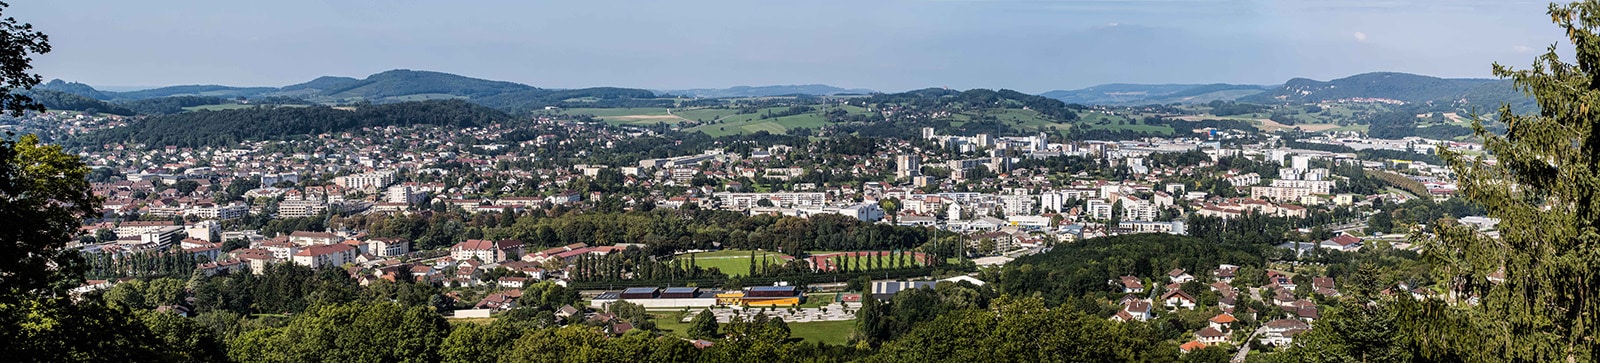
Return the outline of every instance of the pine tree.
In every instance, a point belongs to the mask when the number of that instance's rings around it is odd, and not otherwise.
[[[1512,80],[1517,87],[1537,99],[1539,114],[1516,115],[1507,104],[1500,107],[1497,120],[1509,126],[1505,136],[1488,133],[1477,119],[1472,128],[1498,162],[1488,163],[1482,155],[1471,159],[1441,147],[1439,151],[1459,177],[1460,189],[1467,198],[1486,209],[1490,217],[1499,218],[1500,238],[1490,238],[1458,224],[1438,229],[1439,238],[1427,242],[1424,255],[1431,259],[1452,293],[1481,296],[1479,302],[1445,309],[1440,302],[1430,302],[1431,307],[1412,310],[1417,330],[1408,334],[1429,348],[1422,352],[1442,360],[1526,362],[1539,361],[1593,362],[1600,357],[1600,328],[1600,282],[1594,266],[1600,253],[1600,151],[1600,51],[1600,1],[1590,0],[1568,5],[1551,5],[1548,13],[1575,46],[1577,64],[1563,62],[1553,46],[1529,70],[1516,70],[1495,63],[1494,75]],[[1490,282],[1487,277],[1500,271],[1505,275],[1502,283]]]

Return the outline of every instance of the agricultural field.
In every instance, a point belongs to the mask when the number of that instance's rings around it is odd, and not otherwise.
[[[842,109],[851,114],[863,114],[869,112],[865,109],[853,106],[814,106],[814,111],[802,114],[762,119],[762,115],[787,111],[791,107],[785,106],[760,109],[756,113],[736,114],[737,110],[714,110],[728,112],[715,114],[721,117],[718,122],[693,127],[688,131],[700,131],[712,136],[722,136],[738,134],[746,134],[764,131],[775,134],[783,134],[794,128],[818,128],[828,125],[827,119],[823,113],[836,109]],[[704,117],[698,117],[694,119],[704,119]]]
[[[704,268],[716,268],[730,276],[740,276],[749,275],[750,271],[752,251],[746,250],[721,250],[723,251],[705,252],[680,255],[674,258],[687,261],[692,254],[697,266]],[[790,257],[777,252],[754,251],[757,266],[764,262],[769,265],[779,265],[785,263]]]
[[[560,114],[571,115],[589,115],[607,123],[623,125],[651,125],[659,123],[676,124],[684,120],[676,116],[671,115],[669,109],[665,108],[573,108],[561,110]]]

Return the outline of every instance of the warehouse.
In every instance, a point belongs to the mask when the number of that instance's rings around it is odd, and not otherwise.
[[[697,287],[671,287],[665,288],[647,287],[626,288],[622,291],[609,291],[601,294],[592,299],[590,305],[593,307],[603,309],[617,301],[625,301],[643,306],[650,309],[659,308],[708,307],[718,305],[717,297],[720,291],[708,290],[703,290]]]

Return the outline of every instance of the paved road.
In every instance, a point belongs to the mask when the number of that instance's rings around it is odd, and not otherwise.
[[[1250,342],[1253,341],[1254,337],[1261,333],[1266,328],[1263,326],[1253,331],[1241,345],[1241,347],[1237,354],[1229,361],[1233,363],[1240,363],[1244,362],[1250,349]]]

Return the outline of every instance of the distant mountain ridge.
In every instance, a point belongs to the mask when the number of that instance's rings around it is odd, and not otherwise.
[[[1302,78],[1291,79],[1283,85],[1264,92],[1238,99],[1243,102],[1270,104],[1278,103],[1301,104],[1353,99],[1366,99],[1389,100],[1440,108],[1446,107],[1463,108],[1475,107],[1485,112],[1491,112],[1503,103],[1510,103],[1517,112],[1527,112],[1537,108],[1533,100],[1515,89],[1510,80],[1487,79],[1450,79],[1396,72],[1372,72],[1326,81],[1319,81]]]
[[[1227,84],[1105,84],[1077,90],[1059,90],[1046,92],[1039,95],[1071,103],[1090,105],[1121,105],[1144,104],[1190,103],[1204,103],[1216,100],[1230,101],[1266,91],[1270,86]]]
[[[805,85],[738,86],[719,89],[692,89],[659,91],[658,94],[664,94],[708,98],[769,97],[774,96],[807,95],[823,96],[845,94],[869,94],[877,92],[869,89],[848,89],[821,84],[809,84]]]
[[[545,89],[513,82],[482,79],[441,72],[398,69],[377,73],[361,79],[348,77],[324,76],[302,83],[280,87],[236,87],[213,85],[187,85],[126,92],[102,91],[81,83],[54,80],[35,88],[48,91],[65,93],[102,101],[127,102],[178,96],[269,98],[285,97],[323,104],[374,103],[380,104],[443,99],[459,99],[509,112],[528,112],[549,106],[570,107],[671,107],[675,100],[656,97],[654,91],[611,87],[599,87],[569,90]]]

